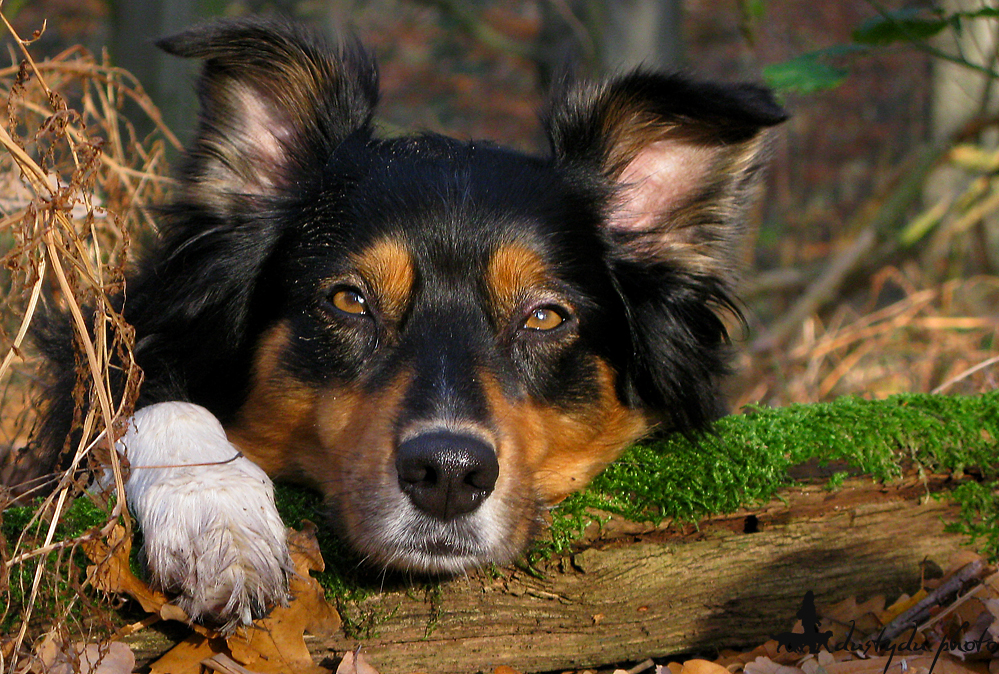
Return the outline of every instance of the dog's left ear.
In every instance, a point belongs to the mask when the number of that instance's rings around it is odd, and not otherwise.
[[[757,183],[766,153],[765,128],[782,122],[788,117],[766,89],[753,85],[724,85],[692,82],[679,76],[637,72],[604,84],[576,83],[565,85],[554,95],[545,121],[556,163],[585,180],[595,177],[609,193],[604,227],[619,256],[634,260],[670,262],[692,274],[727,277],[732,269],[732,247],[737,240],[751,191]]]
[[[599,196],[600,226],[607,245],[607,262],[628,316],[632,347],[622,367],[623,387],[629,398],[666,418],[679,431],[700,427],[721,409],[717,383],[727,369],[727,333],[719,310],[735,309],[731,295],[744,216],[767,155],[766,129],[786,119],[786,114],[766,89],[752,85],[723,85],[692,82],[682,77],[637,72],[606,83],[569,83],[554,94],[545,120],[555,164],[571,182]]]

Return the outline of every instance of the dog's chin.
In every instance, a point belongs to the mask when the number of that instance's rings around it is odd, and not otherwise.
[[[505,564],[514,560],[526,545],[533,527],[521,527],[525,531],[518,536],[497,500],[489,499],[476,511],[444,522],[420,511],[403,498],[389,511],[365,522],[366,535],[357,536],[357,531],[349,531],[352,545],[369,563],[403,572],[434,576],[447,576],[459,574],[491,564]]]

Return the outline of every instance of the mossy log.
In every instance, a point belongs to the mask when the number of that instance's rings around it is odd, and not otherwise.
[[[953,505],[925,497],[930,485],[914,480],[883,488],[867,479],[850,480],[834,494],[815,486],[785,492],[768,507],[704,522],[694,531],[681,532],[613,521],[585,549],[544,566],[539,577],[522,569],[503,569],[433,586],[381,592],[344,612],[358,630],[366,615],[368,635],[311,640],[310,647],[318,662],[360,646],[380,672],[462,672],[489,671],[502,664],[525,672],[594,666],[668,654],[711,651],[721,646],[756,645],[791,626],[806,590],[812,590],[820,606],[854,596],[886,595],[890,598],[918,589],[922,564],[929,559],[944,566],[968,539],[944,532],[944,523],[957,517]]]

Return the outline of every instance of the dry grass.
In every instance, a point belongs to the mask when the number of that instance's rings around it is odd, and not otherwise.
[[[983,276],[931,284],[914,264],[901,269],[887,266],[871,279],[867,302],[859,308],[845,302],[824,317],[811,316],[802,327],[795,344],[785,351],[744,356],[744,381],[737,405],[760,402],[773,406],[829,400],[842,395],[857,395],[876,399],[903,392],[975,394],[999,387],[999,286],[999,277]]]
[[[987,229],[999,220],[999,151],[961,143],[948,151],[942,169],[965,176],[965,187],[926,208],[897,233],[893,248],[904,262],[881,269],[868,280],[867,287],[856,290],[831,309],[805,320],[788,348],[744,355],[745,373],[737,400],[740,406],[754,401],[775,405],[824,401],[847,393],[875,399],[902,392],[975,394],[999,387],[999,277],[992,275],[961,277],[965,270],[982,268],[989,239]]]
[[[129,242],[134,233],[155,227],[147,206],[161,200],[168,183],[164,176],[164,142],[178,143],[161,124],[152,138],[139,138],[120,112],[129,100],[158,123],[159,115],[132,76],[97,60],[81,49],[72,49],[44,62],[35,62],[30,55],[30,40],[21,40],[3,19],[12,40],[12,66],[0,70],[0,85],[7,94],[7,119],[0,132],[0,252],[2,256],[0,320],[0,486],[27,482],[27,495],[39,498],[34,516],[18,540],[1,540],[0,622],[12,630],[0,642],[0,671],[14,671],[31,634],[58,631],[68,620],[78,621],[84,632],[94,629],[100,609],[80,591],[88,584],[79,565],[78,545],[104,535],[115,522],[126,519],[118,454],[108,450],[121,433],[141,378],[131,356],[132,333],[108,299],[121,292]],[[66,472],[38,476],[31,430],[38,415],[32,403],[38,368],[29,340],[31,322],[51,303],[71,315],[81,356],[78,365],[79,441],[65,450]],[[72,500],[79,497],[94,471],[106,467],[113,473],[112,497],[103,501],[108,523],[97,530],[67,533],[62,517]],[[112,369],[122,370],[125,390],[111,390]],[[11,492],[1,491],[0,508],[10,503]]]

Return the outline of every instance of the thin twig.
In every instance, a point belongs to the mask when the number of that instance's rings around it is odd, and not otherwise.
[[[958,593],[964,584],[978,576],[984,566],[984,562],[979,559],[964,566],[947,581],[931,592],[923,599],[909,609],[900,614],[879,632],[868,636],[867,641],[879,637],[885,641],[889,641],[913,626],[919,625],[921,621],[929,617],[929,612],[933,607],[947,603],[950,597]]]
[[[955,384],[972,375],[979,371],[987,368],[995,364],[999,363],[999,356],[995,356],[977,364],[973,367],[969,368],[932,390],[932,394],[938,394],[945,391]]]

